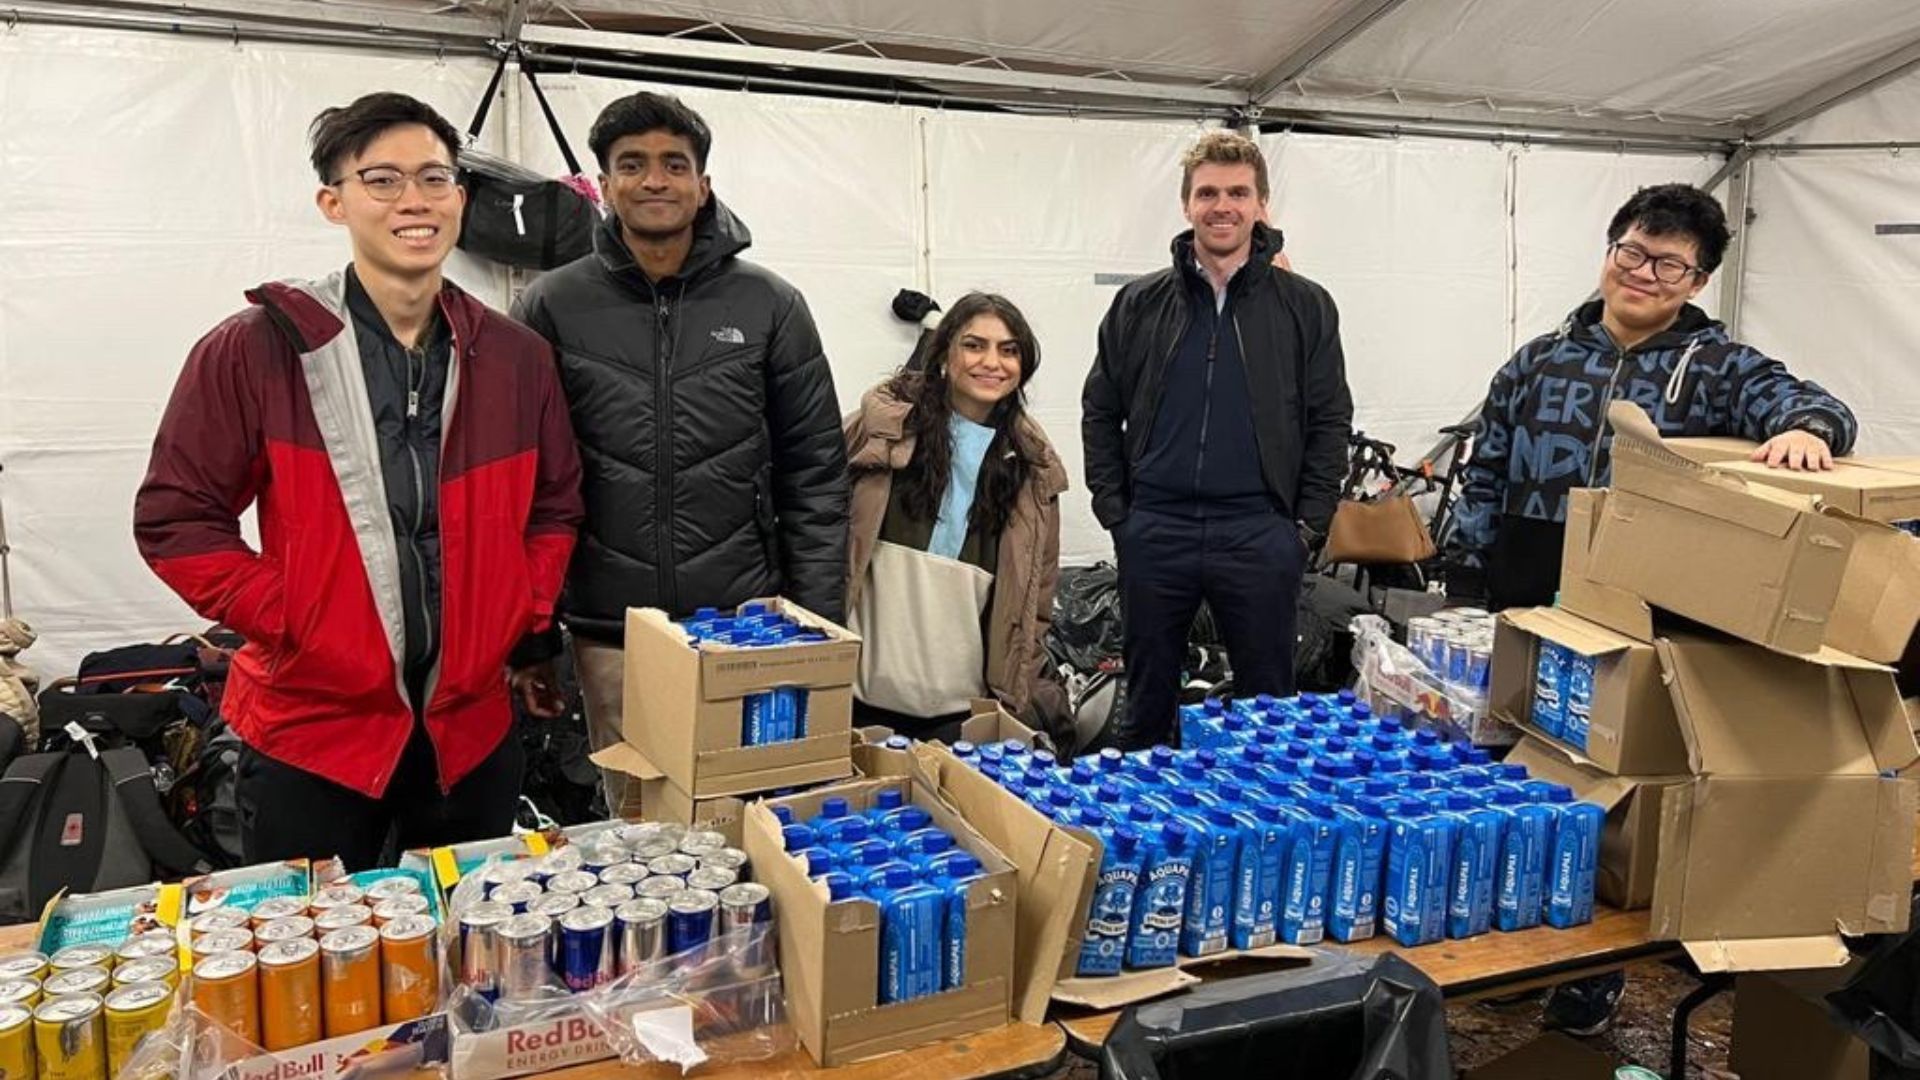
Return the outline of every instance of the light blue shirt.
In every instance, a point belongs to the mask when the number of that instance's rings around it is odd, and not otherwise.
[[[950,418],[950,432],[953,446],[949,479],[928,547],[929,553],[951,559],[958,559],[967,535],[970,513],[983,460],[995,434],[995,429],[975,423],[954,412]]]

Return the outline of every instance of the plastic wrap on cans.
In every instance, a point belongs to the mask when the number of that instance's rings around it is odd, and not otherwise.
[[[373,904],[403,896],[422,895],[422,890],[417,879],[409,875],[399,874],[383,878],[369,885],[366,890],[369,903]]]
[[[600,884],[597,876],[591,872],[583,870],[574,870],[557,874],[549,879],[546,892],[560,894],[582,894]]]
[[[679,853],[672,853],[649,860],[647,868],[651,876],[668,876],[684,878],[699,866],[694,856]]]
[[[137,935],[128,938],[115,949],[115,965],[161,956],[173,956],[178,945],[170,935],[161,937],[151,937],[143,935]]]
[[[489,902],[473,904],[458,917],[459,981],[469,989],[490,999],[496,998],[499,990],[499,928],[514,916],[510,906]]]
[[[537,914],[556,920],[567,913],[579,907],[583,902],[581,894],[559,893],[549,893],[532,902],[527,908],[530,913]]]
[[[604,841],[598,841],[580,847],[581,868],[597,875],[607,869],[630,861],[630,853],[627,847],[609,837]]]
[[[669,834],[664,833],[651,836],[634,844],[632,849],[634,861],[649,862],[653,859],[678,852],[679,841],[684,834]]]
[[[549,982],[549,938],[552,932],[552,920],[540,915],[520,914],[506,920],[493,932],[497,943],[499,1000],[510,1002],[537,1000]]]
[[[628,862],[609,867],[598,876],[602,885],[624,885],[630,888],[636,885],[648,876],[648,870],[643,864]]]
[[[482,888],[483,893],[489,900],[494,889],[506,885],[526,880],[533,867],[528,860],[505,860],[488,864],[481,872]]]
[[[383,927],[388,923],[398,918],[410,915],[429,915],[431,908],[430,901],[423,895],[415,893],[397,895],[383,900],[372,908],[372,921],[376,927]]]
[[[615,911],[615,929],[618,973],[622,975],[628,974],[643,964],[659,960],[667,955],[667,939],[666,928],[668,908],[664,900],[642,897],[623,905]]]
[[[685,880],[679,876],[660,875],[647,877],[635,887],[636,897],[655,899],[665,901],[686,888]]]
[[[438,960],[435,945],[435,922],[429,915],[404,915],[390,921],[379,931],[382,978],[382,1009],[385,1022],[390,1023],[416,1019],[433,1011],[438,1001]]]
[[[670,953],[677,954],[711,940],[718,912],[719,902],[717,894],[708,891],[687,889],[676,894],[668,900],[667,948]]]
[[[689,889],[712,891],[717,893],[734,884],[739,880],[733,871],[717,867],[698,867],[687,875],[686,882]]]
[[[333,931],[353,926],[368,925],[374,922],[373,910],[363,905],[347,905],[324,910],[313,919],[316,933],[322,936]]]
[[[327,886],[315,892],[310,905],[317,916],[322,910],[333,907],[365,905],[366,892],[358,886],[343,882]]]
[[[170,988],[162,983],[144,983],[123,987],[108,994],[104,1000],[104,1021],[109,1077],[117,1077],[139,1043],[146,1035],[161,1028],[168,1017],[173,996]]]
[[[678,846],[679,852],[696,858],[727,848],[726,836],[718,832],[707,830],[698,830],[686,833],[681,839]]]
[[[517,914],[526,913],[529,905],[546,893],[539,884],[528,879],[496,886],[488,896],[494,902],[507,904]]]
[[[252,953],[230,952],[210,956],[196,963],[192,975],[192,998],[195,1005],[212,1020],[255,1046],[261,1043],[257,988],[257,959]]]
[[[593,989],[611,980],[615,973],[616,944],[613,931],[614,917],[612,910],[596,905],[588,905],[567,913],[559,920],[558,974],[569,990],[580,992]]]
[[[746,880],[748,876],[748,857],[745,852],[737,848],[725,847],[698,857],[700,868],[720,868],[734,871],[738,880]]]
[[[628,885],[603,883],[581,894],[581,903],[612,910],[634,898],[633,889]]]

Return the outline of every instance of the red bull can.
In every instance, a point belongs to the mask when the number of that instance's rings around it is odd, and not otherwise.
[[[628,974],[643,964],[659,960],[667,955],[666,926],[669,912],[666,902],[657,899],[640,898],[623,905],[616,911],[617,962],[619,974]]]
[[[719,897],[711,891],[687,889],[676,894],[668,901],[667,946],[669,953],[677,954],[707,943],[712,938],[719,908]]]
[[[577,992],[589,990],[609,982],[614,977],[615,967],[614,914],[606,908],[588,905],[569,912],[559,920],[558,973],[568,989]]]

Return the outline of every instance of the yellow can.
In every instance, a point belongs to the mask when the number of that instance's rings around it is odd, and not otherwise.
[[[33,1015],[28,1008],[12,1005],[0,1006],[0,1078],[7,1080],[35,1080],[35,1067],[31,1020]]]
[[[87,967],[58,972],[49,976],[42,985],[43,993],[47,999],[84,993],[88,994],[103,995],[110,989],[110,975],[106,969],[99,967]]]
[[[44,954],[37,952],[23,952],[0,957],[0,980],[25,979],[37,982],[44,978],[49,969],[48,959]]]
[[[115,949],[116,966],[154,957],[171,956],[177,954],[177,945],[171,934],[163,932],[156,936],[143,934],[130,937]]]
[[[0,979],[0,1005],[9,1005],[23,1007],[30,1011],[40,1003],[43,995],[40,983],[27,979]]]
[[[179,968],[174,956],[151,957],[122,964],[115,969],[112,975],[114,988],[140,983],[162,983],[170,987],[178,986]]]
[[[142,983],[122,987],[109,994],[104,1000],[105,1028],[109,1077],[117,1077],[143,1037],[165,1025],[173,999],[173,991],[163,983]]]
[[[34,1011],[33,1038],[39,1080],[107,1080],[103,1004],[99,996],[90,993],[46,1000]]]
[[[50,967],[54,973],[88,967],[111,968],[114,960],[114,948],[103,945],[75,945],[60,950],[53,954],[49,961]]]

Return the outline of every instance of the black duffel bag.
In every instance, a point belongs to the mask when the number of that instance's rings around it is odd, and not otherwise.
[[[457,156],[462,184],[467,194],[458,247],[476,256],[513,267],[536,270],[550,270],[590,253],[599,217],[598,205],[590,196],[578,162],[531,69],[521,67],[557,142],[573,182],[545,177],[518,164],[474,148],[509,62],[520,55],[515,47],[503,54],[468,130],[468,146]]]

